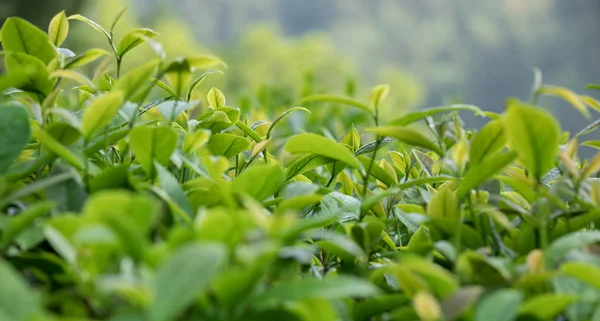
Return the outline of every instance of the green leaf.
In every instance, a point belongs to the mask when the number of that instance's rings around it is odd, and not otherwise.
[[[130,145],[136,156],[136,160],[140,163],[142,167],[149,175],[154,176],[155,172],[153,164],[155,160],[162,165],[168,164],[171,156],[176,149],[178,144],[178,138],[177,134],[173,129],[166,127],[160,127],[138,126],[133,129],[130,133]]]
[[[507,289],[503,290],[499,290],[491,294],[486,296],[477,304],[475,312],[475,321],[511,321],[516,319],[520,305],[523,299],[523,295],[520,291],[511,289]]]
[[[566,262],[562,264],[560,269],[562,274],[570,276],[583,282],[597,289],[600,289],[600,268],[589,263],[577,262]]]
[[[403,127],[395,126],[380,126],[382,127],[370,128],[365,129],[365,131],[374,133],[380,136],[385,136],[394,138],[404,143],[411,145],[428,149],[436,152],[441,155],[443,154],[439,146],[417,131],[413,129]]]
[[[477,107],[472,105],[457,104],[455,105],[443,106],[426,108],[409,113],[406,115],[390,122],[389,121],[389,125],[400,126],[405,126],[425,118],[431,116],[441,113],[449,112],[462,111],[466,110],[471,111],[478,115],[482,115],[483,113],[481,109]]]
[[[64,42],[67,37],[69,30],[69,22],[66,15],[64,10],[54,16],[49,25],[48,32],[48,36],[50,41],[54,46],[59,47]]]
[[[538,320],[550,320],[563,311],[576,300],[576,296],[554,293],[546,293],[537,295],[527,300],[521,307],[518,314],[535,316]]]
[[[104,34],[109,40],[112,39],[111,35],[101,26],[97,23],[88,18],[85,17],[79,14],[75,14],[75,15],[70,16],[69,15],[68,20],[77,20],[83,22],[87,24],[94,29]]]
[[[307,299],[327,299],[331,300],[344,299],[352,297],[367,298],[380,294],[381,292],[376,286],[364,279],[356,277],[338,275],[340,276],[326,278],[322,280],[311,278],[278,283],[257,298],[255,302],[260,305],[267,305]]]
[[[460,183],[457,193],[458,193],[459,198],[463,199],[465,197],[469,194],[471,190],[476,188],[483,183],[502,170],[516,159],[517,155],[513,150],[508,152],[500,153],[487,157],[479,164],[470,169],[467,174]]]
[[[51,73],[50,76],[52,78],[60,78],[73,80],[84,86],[88,86],[93,89],[95,86],[92,81],[82,74],[72,70],[63,69],[59,69]]]
[[[81,54],[76,56],[70,61],[66,64],[65,69],[71,69],[84,66],[98,59],[103,56],[108,56],[111,54],[107,51],[102,49],[94,48],[88,50]]]
[[[450,296],[444,300],[441,304],[442,311],[446,319],[450,321],[459,319],[461,315],[465,314],[476,302],[479,298],[484,288],[479,286],[467,286],[461,288],[456,291]]]
[[[122,37],[117,46],[117,54],[122,58],[125,54],[149,39],[152,39],[160,35],[158,33],[149,29],[143,28],[139,28],[128,32]]]
[[[128,7],[129,6],[126,6],[118,12],[113,19],[113,20],[109,29],[111,34],[112,34],[117,24],[120,20],[125,12],[127,11]]]
[[[217,109],[225,106],[226,104],[226,100],[224,94],[218,89],[214,87],[208,92],[207,97],[207,99],[209,106],[214,107],[212,108]]]
[[[481,129],[472,140],[469,157],[471,166],[476,166],[482,162],[486,157],[502,149],[507,144],[507,139],[504,130],[504,124],[499,120],[492,120],[484,126]]]
[[[371,320],[372,318],[389,311],[408,304],[411,300],[404,294],[395,293],[391,294],[387,294],[370,298],[356,304],[353,310],[353,316],[355,321],[364,321]]]
[[[156,107],[164,118],[173,123],[177,116],[186,111],[198,105],[198,101],[185,102],[178,100],[168,100],[161,103]]]
[[[513,101],[508,108],[504,121],[506,134],[513,148],[517,153],[519,158],[532,175],[539,180],[545,174],[553,167],[557,155],[559,151],[560,135],[560,128],[558,123],[551,113],[539,107],[524,104],[517,101]]]
[[[344,146],[326,137],[310,133],[307,133],[301,134],[291,137],[285,144],[285,150],[290,153],[295,154],[313,154],[322,156],[342,162],[356,168],[361,168],[360,162],[356,159],[351,151]]]
[[[546,260],[549,265],[554,265],[558,263],[565,255],[571,251],[580,249],[583,246],[600,242],[600,231],[582,231],[577,233],[569,234],[558,239],[553,242],[552,243],[547,250],[546,255]]]
[[[586,141],[581,143],[582,146],[586,146],[594,148],[600,150],[600,140],[589,140],[591,141]]]
[[[432,197],[427,207],[427,214],[432,217],[445,217],[458,219],[460,216],[460,210],[459,199],[457,195],[452,191],[448,188],[444,188]]]
[[[46,127],[44,130],[59,142],[64,145],[67,146],[74,144],[81,136],[80,131],[72,125],[67,123],[60,122],[54,123]]]
[[[232,134],[224,133],[212,135],[208,143],[208,148],[211,153],[216,156],[223,156],[227,158],[233,157],[239,154],[250,147],[250,142],[245,138]]]
[[[205,69],[212,68],[220,66],[227,67],[226,63],[220,59],[214,56],[208,55],[199,55],[185,58],[190,67],[194,69]]]
[[[370,101],[371,107],[375,110],[377,110],[380,103],[382,101],[389,95],[390,87],[387,83],[383,85],[379,85],[372,89],[371,93],[370,94]]]
[[[35,57],[21,52],[5,52],[5,65],[9,75],[13,73],[23,75],[25,78],[23,82],[19,88],[25,91],[32,92],[38,94],[47,95],[52,91],[54,84],[47,69],[44,65],[42,61]]]
[[[252,129],[246,125],[246,124],[239,120],[238,120],[235,125],[239,128],[247,135],[258,143],[262,142],[263,141],[261,137]]]
[[[284,182],[285,178],[285,174],[282,168],[278,165],[259,165],[248,168],[232,181],[232,192],[248,195],[252,197],[258,201],[262,201],[277,192]]]
[[[155,60],[140,66],[128,72],[117,81],[113,88],[115,90],[122,90],[124,93],[124,99],[127,100],[135,94],[143,85],[147,83],[148,79],[155,75],[157,68],[159,60]]]
[[[28,287],[26,282],[16,270],[2,259],[0,259],[0,280],[2,280],[2,285],[0,288],[0,320],[21,321],[25,321],[32,320],[31,317],[38,314],[41,310],[40,303],[36,294]]]
[[[73,179],[73,175],[71,172],[67,172],[37,180],[34,182],[27,185],[0,199],[0,208],[4,207],[12,202],[31,195],[41,191],[43,191],[56,185],[68,180]]]
[[[54,203],[46,201],[30,206],[16,216],[10,217],[6,225],[3,229],[1,240],[0,247],[6,249],[17,236],[26,229],[29,228],[36,219],[46,214],[54,207]]]
[[[124,102],[124,94],[120,91],[115,91],[95,99],[85,110],[82,119],[82,132],[85,138],[89,138],[97,131],[105,126],[109,125],[118,112]]]
[[[544,85],[538,90],[539,94],[542,94],[559,97],[571,104],[574,107],[583,115],[587,118],[591,116],[587,107],[580,97],[579,95],[569,89],[563,87]]]
[[[170,199],[174,202],[191,218],[194,216],[192,208],[186,195],[184,191],[181,186],[177,180],[167,169],[162,166],[157,162],[155,162],[154,165],[157,171],[158,180],[159,180],[161,188],[166,192]]]
[[[6,52],[21,53],[27,54],[39,59],[45,66],[57,57],[57,52],[50,42],[46,33],[25,20],[17,17],[12,17],[7,19],[2,26],[2,43],[3,47]]]
[[[392,176],[384,169],[376,163],[373,163],[369,174],[384,184],[389,187],[395,184],[396,182]],[[361,155],[356,158],[363,164],[364,168],[368,168],[370,163],[371,163],[371,159],[367,157]]]
[[[223,74],[223,72],[217,69],[212,69],[205,72],[193,81],[190,85],[188,91],[187,100],[190,101],[192,97],[192,94],[196,87],[200,85],[206,78],[209,75],[216,72],[222,74]],[[172,94],[175,95],[177,94]]]
[[[5,173],[9,167],[17,158],[28,143],[30,138],[29,115],[27,111],[24,107],[9,105],[0,105],[0,147],[0,175]]]
[[[227,252],[225,247],[219,244],[203,244],[199,243],[185,246],[172,255],[159,269],[156,276],[156,280],[152,288],[154,296],[149,315],[151,321],[164,321],[173,320],[202,293],[207,290],[209,285],[225,265],[227,258]]]
[[[44,147],[72,165],[77,169],[82,170],[85,168],[84,161],[82,158],[67,147],[62,144],[44,130],[37,129],[33,131],[33,137],[40,141],[40,142]]]
[[[271,137],[271,133],[275,126],[287,116],[295,111],[302,111],[306,112],[310,114],[311,113],[308,109],[301,107],[292,107],[281,114],[273,121],[268,129],[266,135],[267,140]]]
[[[373,114],[373,109],[367,105],[360,102],[352,99],[348,97],[335,95],[320,94],[318,95],[313,95],[303,98],[300,103],[301,104],[316,102],[324,102],[333,103],[351,106],[361,109],[369,113],[369,114]]]

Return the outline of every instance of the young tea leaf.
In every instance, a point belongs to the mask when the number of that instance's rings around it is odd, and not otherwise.
[[[177,147],[178,139],[177,133],[173,129],[166,127],[137,126],[130,133],[130,141],[131,147],[135,154],[137,160],[142,166],[142,167],[149,175],[154,176],[155,172],[153,164],[155,161],[162,165],[166,165],[169,161],[171,156]]]
[[[95,99],[85,110],[82,120],[82,130],[84,137],[89,138],[98,130],[109,124],[117,114],[124,101],[124,94],[120,91],[115,91]]]
[[[27,54],[36,58],[43,62],[45,66],[57,57],[57,52],[50,42],[47,34],[27,21],[17,17],[12,17],[5,20],[1,30],[2,34],[2,43],[3,47],[6,52],[21,53]]]
[[[303,98],[300,103],[302,104],[316,102],[324,102],[333,103],[355,107],[363,110],[369,113],[369,114],[373,114],[373,109],[367,105],[355,100],[348,97],[332,95],[318,94],[320,95],[314,95]]]
[[[558,122],[549,112],[539,107],[524,104],[520,102],[513,101],[508,108],[504,121],[506,135],[513,148],[517,153],[519,158],[534,177],[539,179],[552,168],[559,151],[560,129]]]
[[[84,66],[98,59],[103,56],[107,56],[110,55],[108,51],[102,49],[94,48],[89,50],[75,57],[70,61],[66,64],[65,69],[71,69]]]
[[[64,42],[67,37],[69,30],[69,22],[66,15],[64,10],[54,16],[50,23],[48,30],[48,34],[50,42],[55,46],[58,47]]]
[[[413,129],[403,127],[395,126],[380,126],[382,127],[370,128],[365,129],[365,131],[374,133],[380,136],[385,136],[389,137],[394,138],[404,143],[411,145],[428,149],[434,151],[439,154],[443,154],[439,146],[417,131]]]
[[[236,193],[248,195],[259,201],[263,201],[278,191],[284,182],[285,178],[285,174],[282,168],[278,165],[260,165],[248,168],[232,181],[232,191]]]
[[[307,133],[294,136],[287,141],[285,147],[286,151],[293,154],[314,154],[337,160],[356,168],[361,168],[361,164],[354,156],[351,151],[342,145],[332,140],[322,136],[310,133]]]
[[[129,32],[122,37],[117,46],[117,54],[122,58],[125,54],[149,39],[152,39],[160,35],[158,33],[150,29],[142,28],[138,28],[140,29],[135,29]]]
[[[483,115],[483,111],[477,107],[472,105],[465,105],[459,104],[457,105],[453,105],[436,107],[432,107],[412,112],[400,118],[391,121],[388,125],[401,126],[405,126],[425,118],[431,116],[441,113],[458,111],[462,111],[466,110],[471,111],[478,115]]]
[[[222,134],[216,134],[211,137],[208,143],[208,148],[211,153],[216,156],[223,156],[227,158],[233,157],[239,154],[250,147],[250,143],[247,139],[233,134],[224,133]]]
[[[214,87],[208,92],[207,98],[208,104],[215,109],[222,108],[220,107],[225,107],[226,103],[226,100],[224,94],[218,89]]]
[[[487,157],[505,147],[507,140],[504,130],[504,124],[499,120],[492,120],[484,126],[481,129],[472,140],[469,158],[471,166],[476,166],[482,162]]]

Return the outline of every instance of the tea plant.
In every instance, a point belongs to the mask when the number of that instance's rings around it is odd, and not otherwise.
[[[0,320],[112,320],[116,321],[235,320],[600,320],[600,233],[594,227],[600,223],[600,155],[583,161],[577,156],[580,145],[600,148],[600,142],[583,138],[600,126],[599,120],[573,135],[563,132],[551,113],[535,104],[539,95],[554,95],[566,100],[586,116],[600,109],[597,100],[561,87],[543,85],[539,74],[529,103],[510,98],[503,113],[491,113],[470,105],[452,105],[416,110],[391,120],[380,117],[378,108],[391,89],[385,85],[377,86],[364,101],[340,95],[309,95],[272,120],[254,119],[228,104],[225,94],[213,87],[202,100],[193,100],[198,85],[226,66],[218,57],[203,55],[166,59],[155,31],[137,28],[117,38],[113,31],[123,10],[107,28],[81,15],[56,14],[46,33],[20,18],[8,18],[1,29],[5,73],[0,76],[0,254]],[[291,114],[317,112],[332,106],[343,106],[363,115],[364,122],[314,133],[293,130],[288,121]],[[94,48],[77,54],[61,46],[74,23],[87,24],[96,35],[105,38],[111,51]],[[158,58],[126,71],[121,64],[143,43],[153,47]],[[466,128],[458,112],[474,113],[489,120],[479,131]]]

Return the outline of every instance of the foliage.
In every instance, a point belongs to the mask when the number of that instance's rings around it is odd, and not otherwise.
[[[134,29],[117,38],[113,28],[125,18],[121,11],[110,24],[102,25],[80,15],[57,14],[46,33],[20,18],[9,18],[0,30],[6,73],[0,75],[0,254],[0,320],[35,321],[110,320],[114,321],[235,320],[597,320],[600,314],[599,254],[600,156],[585,160],[577,158],[578,145],[597,146],[583,137],[600,127],[597,120],[575,135],[564,133],[549,112],[535,104],[539,95],[559,95],[585,115],[592,115],[587,106],[599,105],[591,98],[536,82],[531,103],[509,98],[504,114],[487,112],[470,105],[441,106],[410,112],[393,119],[381,115],[381,106],[396,88],[385,85],[376,86],[366,100],[347,95],[305,92],[284,111],[267,120],[235,107],[227,90],[210,89],[203,98],[193,94],[198,83],[226,65],[216,56],[194,54],[172,59],[163,52],[158,33],[148,29]],[[59,47],[74,24],[87,24],[89,33],[105,41],[109,50],[93,49],[77,53]],[[363,116],[357,119],[340,117],[338,127],[320,130],[291,116],[318,113],[330,106]],[[121,65],[147,44],[156,56],[130,68]],[[480,131],[467,128],[458,113],[474,113],[489,121]],[[414,127],[421,122],[429,132]]]

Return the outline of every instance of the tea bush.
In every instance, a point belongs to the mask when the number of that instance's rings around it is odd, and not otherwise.
[[[600,320],[600,232],[594,228],[600,221],[600,155],[583,161],[577,156],[580,145],[600,148],[600,141],[584,139],[600,126],[597,120],[574,135],[562,132],[557,120],[546,109],[534,105],[541,94],[563,98],[588,117],[600,107],[595,99],[563,88],[542,84],[539,72],[529,103],[510,98],[502,115],[468,105],[452,105],[416,110],[389,120],[379,116],[379,107],[391,89],[386,85],[376,86],[367,100],[327,94],[309,95],[273,119],[253,119],[228,103],[225,93],[214,87],[203,100],[191,99],[197,86],[226,65],[219,58],[202,54],[167,60],[154,30],[136,28],[118,38],[112,32],[123,12],[106,28],[84,16],[61,13],[53,19],[46,33],[20,18],[8,18],[1,29],[5,73],[0,76],[0,254],[0,320],[22,321],[63,320],[160,321],[185,320]],[[361,115],[361,124],[341,119],[342,127],[304,133],[309,124],[290,121],[291,114],[317,113],[335,106]],[[73,23],[89,24],[91,34],[108,40],[111,50],[91,49],[77,54],[61,46]],[[152,46],[158,58],[126,71],[121,65],[142,43]],[[480,130],[466,128],[458,112],[474,113],[488,120]]]

